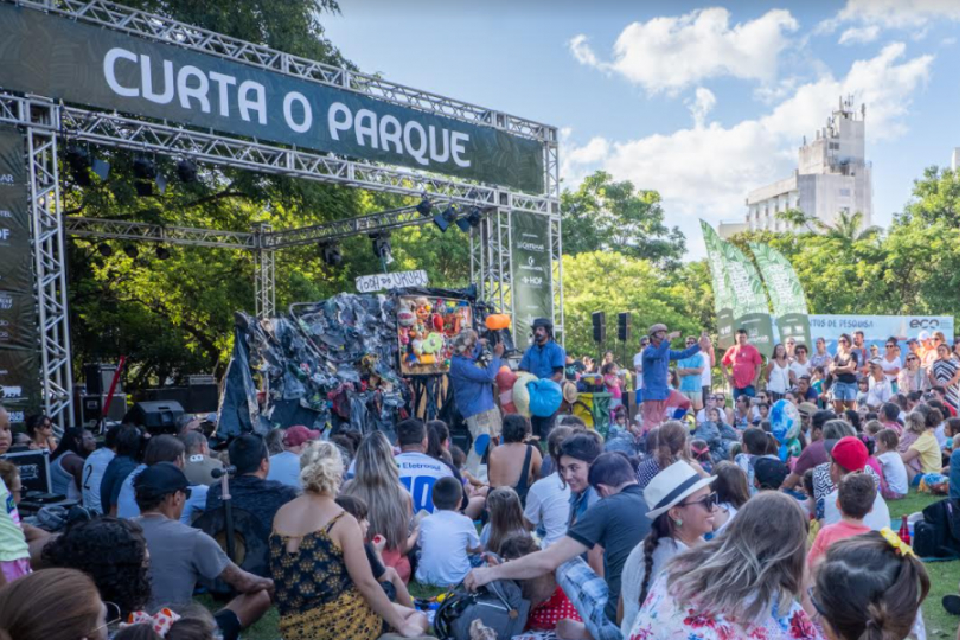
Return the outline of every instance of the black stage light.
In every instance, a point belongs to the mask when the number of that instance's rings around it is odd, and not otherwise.
[[[166,247],[162,245],[158,245],[155,249],[155,254],[156,258],[162,261],[167,260],[170,256],[170,250]]]
[[[331,244],[321,244],[320,247],[322,258],[327,265],[333,267],[339,267],[342,263],[342,257],[339,245],[335,243]]]
[[[190,184],[198,182],[198,169],[196,163],[187,158],[179,160],[177,167],[178,176],[181,182],[185,184]]]
[[[475,228],[479,227],[482,219],[481,212],[479,207],[473,206],[467,218],[470,225]]]
[[[135,245],[131,244],[126,244],[123,248],[124,253],[129,257],[133,259],[137,258],[139,255],[139,250]]]
[[[391,264],[394,260],[392,256],[389,236],[384,235],[373,236],[373,248],[375,255],[383,260],[385,264]]]
[[[138,197],[152,197],[154,194],[154,183],[146,181],[135,181],[134,185]]]
[[[429,200],[426,195],[423,195],[421,202],[416,205],[416,210],[421,216],[426,217],[430,216],[431,208],[431,204]]]
[[[139,180],[147,180],[151,181],[155,179],[156,175],[156,171],[155,164],[152,159],[140,156],[136,158],[133,165],[134,176]]]
[[[437,213],[433,218],[434,224],[439,228],[441,232],[445,232],[448,228],[449,224],[446,219],[443,213]]]
[[[109,244],[105,242],[100,242],[97,247],[99,252],[101,256],[105,257],[109,257],[113,255],[113,248]]]
[[[69,168],[72,177],[75,184],[83,187],[90,186],[92,183],[89,173],[91,163],[89,152],[86,148],[77,145],[73,145],[67,148],[65,155],[65,160]]]

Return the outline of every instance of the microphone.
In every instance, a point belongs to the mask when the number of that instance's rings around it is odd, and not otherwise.
[[[211,475],[214,479],[218,479],[225,475],[231,476],[235,475],[237,470],[235,466],[227,466],[227,467],[211,469]]]

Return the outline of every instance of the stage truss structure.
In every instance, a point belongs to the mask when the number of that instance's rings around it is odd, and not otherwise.
[[[345,88],[391,103],[499,129],[543,143],[545,193],[533,194],[416,171],[186,128],[148,119],[66,105],[47,97],[17,94],[0,88],[0,123],[17,126],[25,131],[36,282],[42,374],[43,409],[62,428],[73,424],[71,354],[65,264],[65,237],[101,238],[242,250],[254,253],[255,307],[259,319],[275,315],[275,252],[284,248],[318,243],[361,234],[373,235],[432,221],[409,208],[300,228],[276,231],[259,224],[248,232],[193,228],[61,215],[57,146],[62,139],[182,158],[204,163],[416,197],[426,194],[436,208],[448,204],[481,208],[481,225],[469,233],[471,280],[479,286],[479,296],[491,304],[497,312],[512,313],[511,210],[544,215],[549,221],[553,322],[562,340],[563,330],[562,254],[558,130],[554,127],[359,72],[310,60],[103,0],[14,0],[18,5],[50,13],[331,86]]]

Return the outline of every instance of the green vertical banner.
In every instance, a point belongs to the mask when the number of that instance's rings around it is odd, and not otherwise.
[[[512,210],[511,233],[512,276],[513,330],[517,345],[525,344],[522,338],[528,335],[534,319],[542,317],[552,319],[552,300],[549,222],[547,217],[532,213]]]
[[[718,331],[717,346],[725,350],[734,344],[734,323],[733,294],[724,265],[721,247],[722,241],[711,226],[702,219],[700,221],[704,237],[714,293],[715,309]]]
[[[768,359],[772,354],[774,342],[772,317],[769,312],[767,299],[762,281],[754,265],[739,248],[730,243],[721,241],[720,246],[724,268],[728,277],[733,296],[734,321],[735,329],[745,328],[749,334],[750,342]]]
[[[807,344],[809,354],[813,352],[807,306],[804,292],[796,273],[789,261],[779,251],[765,244],[749,243],[771,299],[781,341],[785,342],[791,336],[797,344]]]

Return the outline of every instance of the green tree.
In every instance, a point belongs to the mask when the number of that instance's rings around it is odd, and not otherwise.
[[[953,227],[960,226],[960,173],[949,169],[941,169],[937,167],[929,167],[924,172],[923,178],[914,181],[913,198],[906,206],[902,215],[904,219],[918,218],[929,223],[944,221]]]
[[[609,173],[599,171],[584,179],[577,191],[565,190],[561,197],[561,213],[563,220],[563,253],[572,254],[609,249],[627,255],[673,265],[683,255],[685,248],[684,236],[677,227],[668,228],[664,223],[664,214],[660,204],[660,195],[655,191],[637,191],[630,181],[614,181]]]

